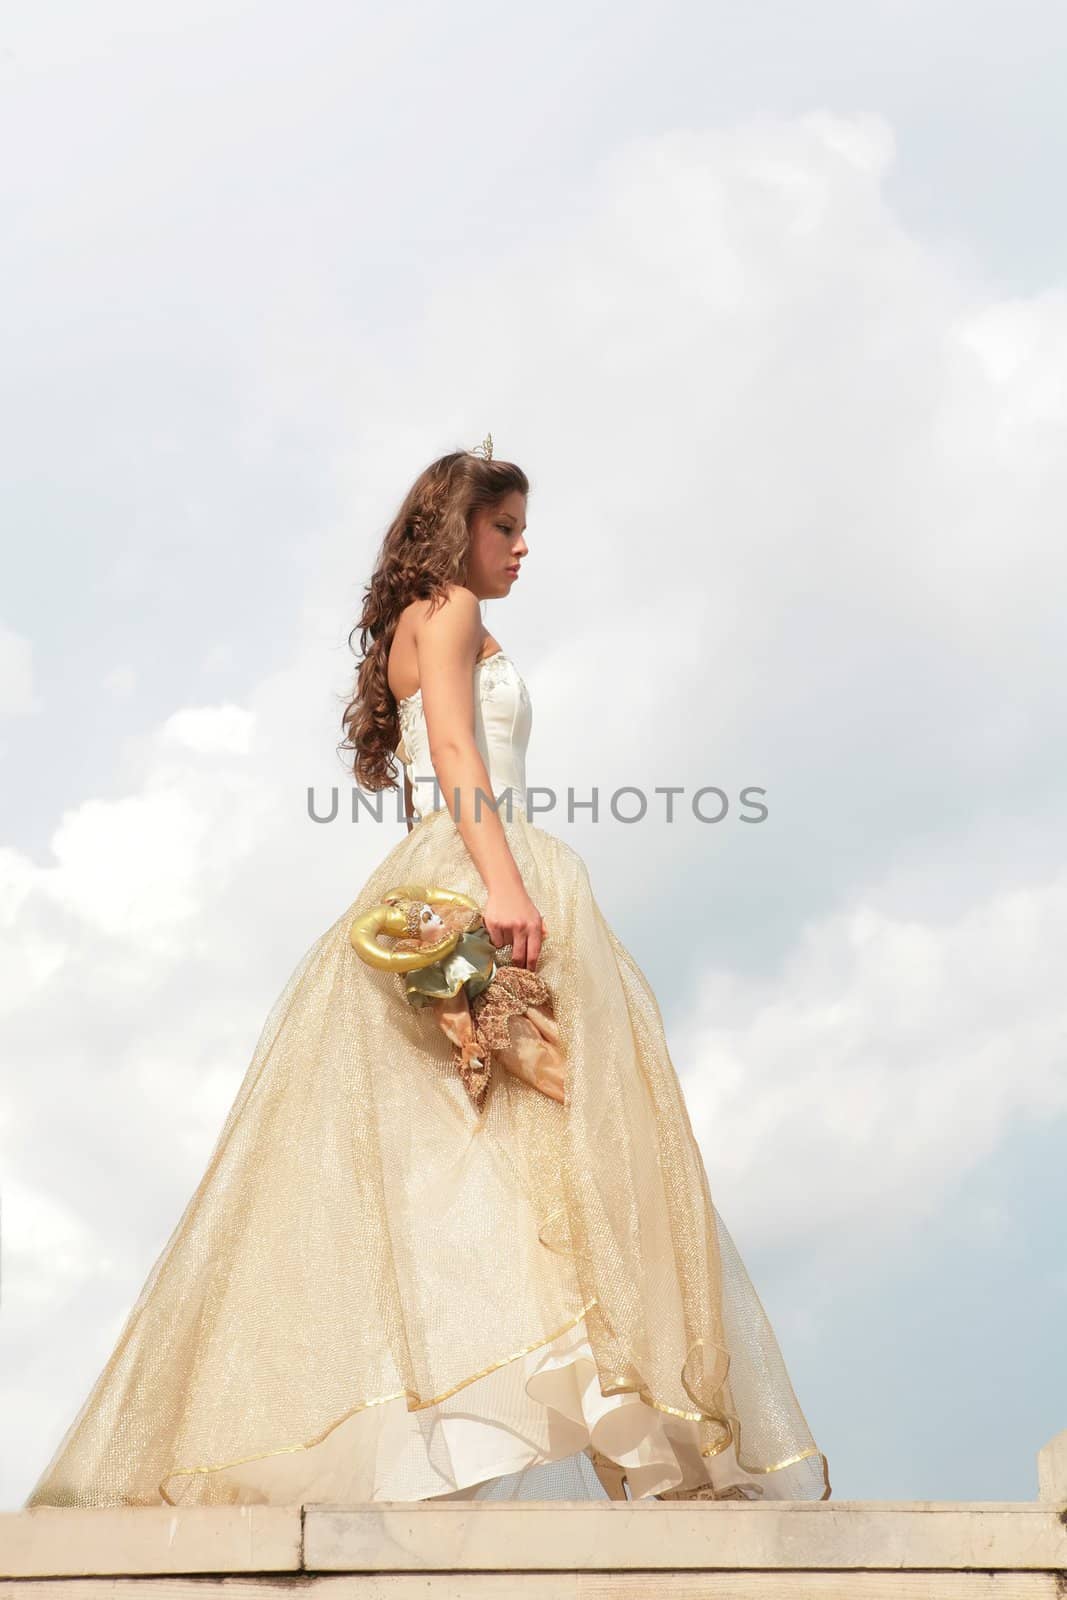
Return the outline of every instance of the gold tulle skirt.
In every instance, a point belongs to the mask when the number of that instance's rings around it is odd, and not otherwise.
[[[813,1440],[764,1311],[713,1202],[652,989],[599,911],[582,857],[517,809],[503,823],[524,882],[549,926],[538,970],[550,985],[568,1059],[565,1106],[496,1068],[482,1115],[472,1109],[446,1039],[430,1015],[405,1005],[396,976],[364,965],[348,943],[349,922],[400,882],[431,882],[484,898],[484,886],[448,810],[430,812],[382,861],[351,905],[301,959],[268,1017],[203,1179],[148,1277],[107,1364],[25,1504],[112,1505],[356,1502],[454,1496],[579,1452],[621,1466],[632,1498],[706,1485],[718,1494],[818,1500],[830,1495],[826,1461]]]

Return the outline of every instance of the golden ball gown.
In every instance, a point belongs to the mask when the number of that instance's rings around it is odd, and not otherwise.
[[[523,881],[549,928],[537,971],[550,985],[567,1058],[565,1104],[497,1069],[480,1115],[465,1092],[449,1041],[430,1016],[405,1004],[395,975],[361,962],[349,941],[349,923],[399,884],[436,884],[485,900],[485,887],[434,781],[420,695],[402,701],[400,758],[412,776],[416,822],[299,962],[269,1014],[202,1179],[146,1280],[107,1363],[25,1504],[77,1506],[408,1501],[427,1498],[639,1498],[701,1490],[703,1497],[827,1499],[828,1464],[813,1440],[767,1317],[712,1198],[652,988],[601,914],[581,855],[527,817],[525,760],[532,719],[529,691],[514,661],[502,650],[477,662],[473,684],[476,739],[501,808],[500,815]]]

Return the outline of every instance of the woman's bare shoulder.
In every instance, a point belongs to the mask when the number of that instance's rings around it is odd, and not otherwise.
[[[409,616],[413,623],[420,624],[446,613],[453,618],[467,619],[480,616],[478,599],[468,587],[456,581],[447,585],[444,590],[429,598],[416,598],[408,603],[401,615]]]
[[[410,603],[401,616],[402,621],[405,617],[412,636],[418,644],[428,636],[454,638],[470,643],[477,643],[485,631],[478,600],[471,590],[458,583],[450,585],[444,594],[430,599],[418,599]]]

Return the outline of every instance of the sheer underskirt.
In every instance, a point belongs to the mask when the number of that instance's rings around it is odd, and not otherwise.
[[[583,1317],[565,1332],[468,1383],[447,1399],[410,1411],[402,1395],[357,1410],[311,1446],[229,1467],[225,1474],[241,1500],[329,1504],[419,1500],[647,1498],[668,1490],[713,1484],[716,1492],[755,1498],[789,1495],[790,1468],[758,1478],[740,1469],[732,1446],[710,1458],[701,1456],[695,1423],[652,1408],[635,1392],[604,1396]]]

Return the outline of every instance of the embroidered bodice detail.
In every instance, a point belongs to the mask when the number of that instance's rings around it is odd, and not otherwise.
[[[504,651],[496,651],[475,663],[473,674],[475,740],[486,766],[494,799],[502,800],[510,789],[512,805],[517,809],[526,809],[526,774],[525,761],[532,722],[532,707],[528,689],[515,663]],[[401,741],[394,753],[407,770],[413,789],[412,809],[418,820],[445,806],[445,797],[437,782],[429,752],[428,734],[420,690],[398,702]],[[501,806],[501,815],[507,816],[507,804]]]

